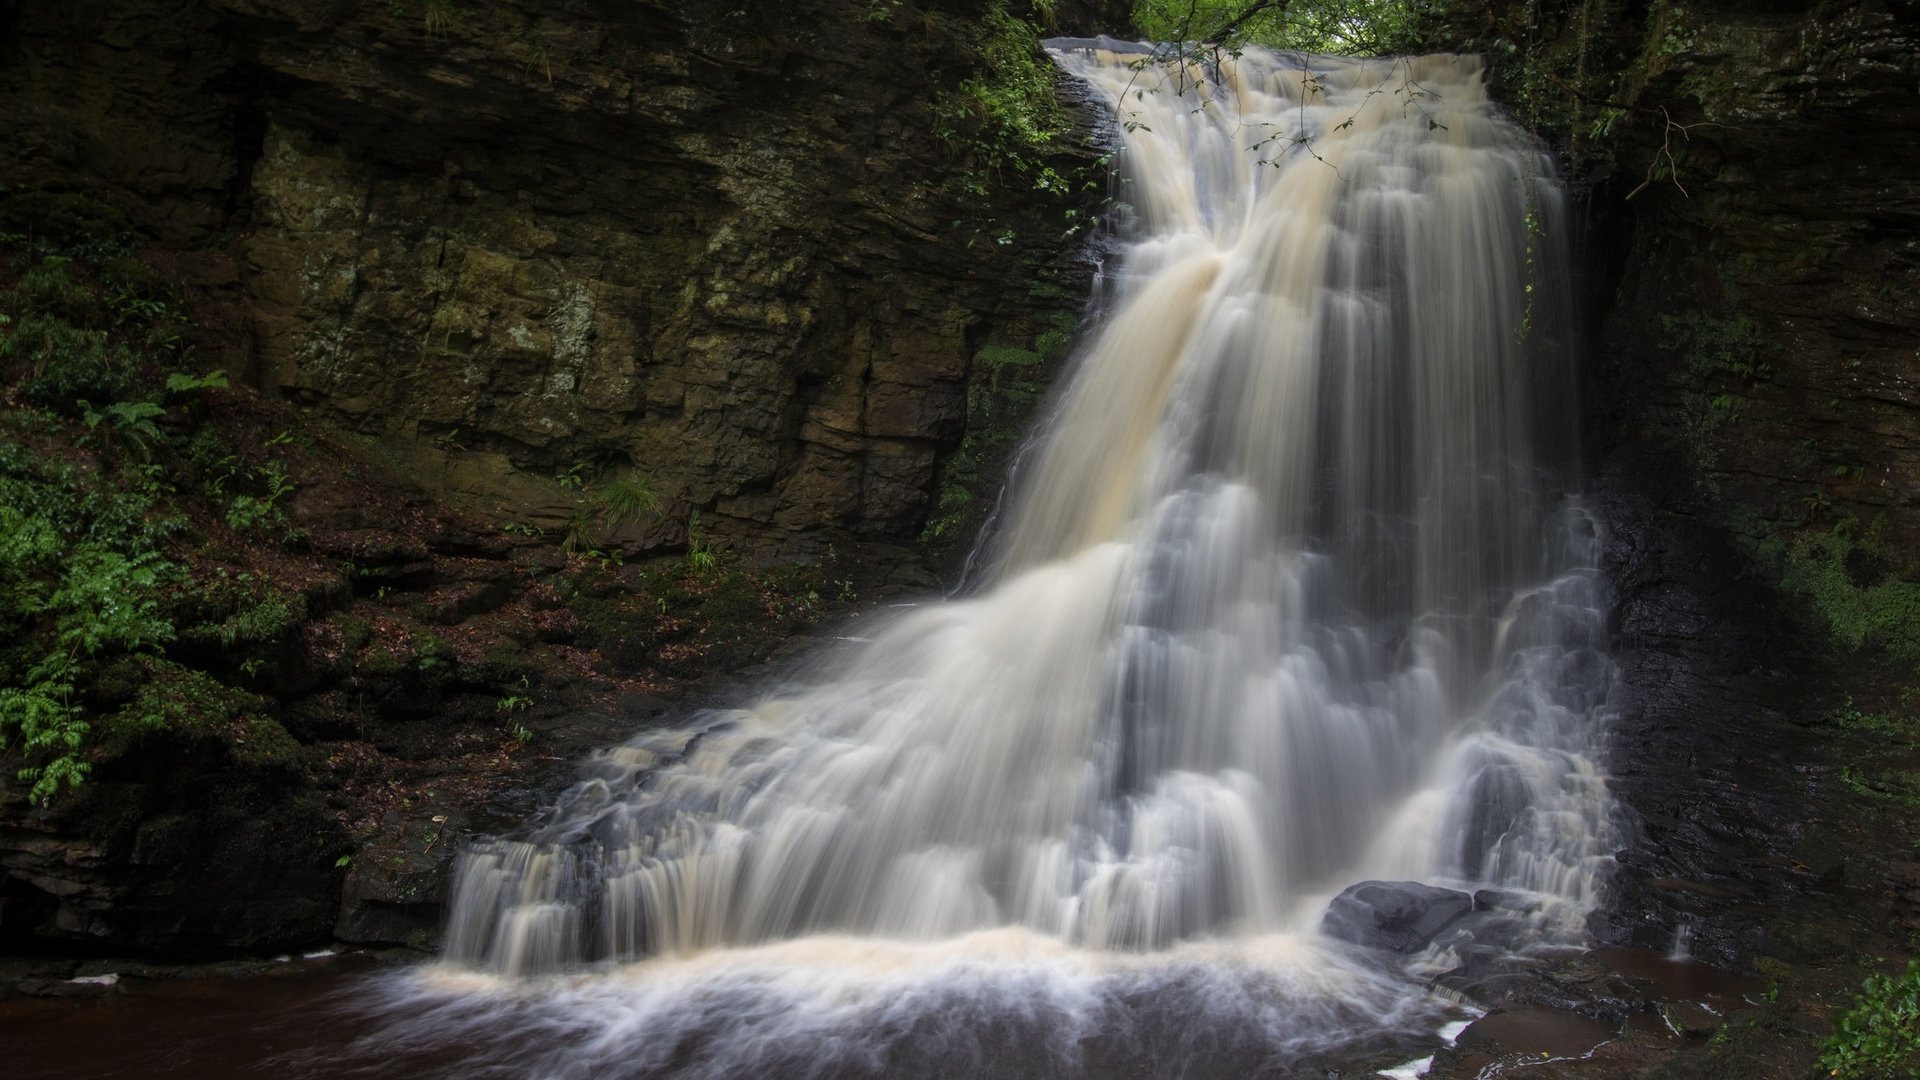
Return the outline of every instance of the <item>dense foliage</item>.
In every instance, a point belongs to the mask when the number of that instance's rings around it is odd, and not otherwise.
[[[0,624],[9,643],[0,655],[0,740],[23,751],[29,763],[20,771],[36,801],[85,777],[87,766],[77,757],[89,728],[75,694],[82,668],[118,654],[150,651],[174,637],[174,626],[159,613],[158,590],[176,571],[160,550],[162,539],[180,523],[157,512],[161,485],[149,460],[163,409],[151,387],[142,387],[143,349],[166,355],[177,343],[176,322],[168,305],[144,289],[134,263],[107,259],[91,281],[81,280],[68,256],[47,253],[27,257],[13,286],[0,299],[0,356],[14,377],[7,428],[0,440]],[[42,458],[30,444],[33,434],[79,423],[95,454],[82,466]]]
[[[1841,1016],[1821,1058],[1821,1065],[1839,1080],[1873,1080],[1884,1077],[1915,1075],[1920,1068],[1920,961],[1912,961],[1900,975],[1875,975],[1868,978],[1853,1005]]]
[[[1026,12],[1016,11],[1009,0],[994,0],[966,36],[965,46],[979,57],[979,69],[935,100],[936,132],[967,165],[959,175],[963,186],[972,196],[985,196],[992,180],[1026,177],[1044,191],[1065,182],[1042,162],[1050,147],[1069,127],[1056,93],[1056,72],[1039,45],[1042,25],[1053,17],[1051,0],[1031,4]]]
[[[1133,18],[1144,38],[1164,42],[1194,42],[1227,46],[1251,44],[1320,53],[1372,56],[1411,52],[1421,47],[1422,22],[1437,5],[1429,0],[1292,0],[1288,2],[1262,2],[1258,0],[1134,0]]]
[[[258,580],[195,581],[178,556],[190,524],[177,499],[183,484],[207,501],[232,529],[265,530],[278,541],[297,541],[275,504],[291,486],[273,461],[259,462],[198,425],[204,396],[227,386],[223,373],[194,371],[187,316],[173,283],[118,246],[90,241],[57,246],[11,234],[8,246],[22,252],[8,268],[13,283],[0,294],[0,370],[5,373],[7,410],[0,424],[0,673],[0,750],[19,754],[30,798],[37,802],[87,777],[87,748],[98,740],[166,726],[173,712],[160,688],[199,674],[166,660],[161,651],[184,635],[220,638],[236,664],[246,665],[249,645],[278,636],[294,615],[276,586]],[[199,724],[208,714],[201,710],[172,719]],[[109,683],[125,684],[129,693],[100,692]]]

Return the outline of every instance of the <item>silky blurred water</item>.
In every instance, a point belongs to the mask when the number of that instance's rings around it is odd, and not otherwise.
[[[1612,861],[1612,811],[1600,765],[1611,680],[1597,563],[1603,530],[1574,497],[1576,404],[1567,335],[1563,197],[1545,153],[1492,106],[1470,57],[1360,61],[1253,51],[1210,68],[1144,62],[1138,53],[1068,46],[1056,58],[1111,103],[1119,129],[1117,219],[1128,234],[1107,318],[1090,329],[1018,483],[977,593],[901,613],[851,652],[751,708],[706,714],[607,751],[524,834],[474,845],[458,860],[444,963],[383,985],[395,1046],[438,1039],[516,1076],[1247,1075],[1342,1052],[1395,1052],[1459,1013],[1420,984],[1457,958],[1455,940],[1403,961],[1318,936],[1327,898],[1368,877],[1502,888],[1526,897],[1473,945],[1515,950],[1576,944]]]

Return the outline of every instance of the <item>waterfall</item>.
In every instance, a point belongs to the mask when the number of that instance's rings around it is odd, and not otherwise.
[[[1600,757],[1610,680],[1597,564],[1601,529],[1572,494],[1577,420],[1568,333],[1563,194],[1546,153],[1489,102],[1476,59],[1447,56],[1365,61],[1251,51],[1210,66],[1143,63],[1140,54],[1081,44],[1055,50],[1058,62],[1109,101],[1117,126],[1118,225],[1128,233],[1106,319],[1091,329],[1031,454],[976,595],[907,609],[815,681],[606,751],[536,828],[467,849],[455,870],[445,958],[454,968],[519,976],[650,957],[800,956],[807,948],[932,950],[967,939],[1128,964],[1287,939],[1377,1017],[1398,1007],[1313,933],[1328,896],[1363,878],[1416,879],[1529,893],[1526,941],[1577,942],[1614,850]]]

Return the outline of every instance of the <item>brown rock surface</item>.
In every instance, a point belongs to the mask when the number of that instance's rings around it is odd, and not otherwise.
[[[1007,177],[985,196],[961,195],[956,151],[936,137],[935,96],[973,71],[967,32],[984,3],[941,4],[876,21],[864,2],[812,0],[750,12],[723,3],[506,2],[478,5],[343,4],[310,0],[144,0],[138,3],[10,4],[0,98],[7,105],[0,176],[15,189],[83,194],[122,213],[212,289],[233,323],[227,365],[384,445],[432,491],[501,523],[556,516],[528,486],[578,464],[591,476],[633,467],[649,476],[675,526],[628,538],[633,547],[677,545],[691,510],[722,540],[767,550],[823,528],[869,538],[914,536],[932,505],[936,471],[965,429],[975,349],[991,342],[1024,345],[1085,291],[1088,271],[1055,206],[1039,207]]]

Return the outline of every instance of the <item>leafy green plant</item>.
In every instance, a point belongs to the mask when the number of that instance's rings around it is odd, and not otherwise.
[[[133,382],[135,360],[121,344],[112,341],[104,330],[78,327],[57,316],[32,310],[17,317],[0,335],[0,359],[16,360],[29,372],[22,385],[25,399],[34,404],[64,409],[80,398],[112,401],[127,393]]]
[[[162,434],[154,421],[165,416],[165,409],[151,401],[127,401],[112,403],[96,411],[85,399],[76,402],[81,414],[81,419],[90,436],[99,436],[109,444],[131,452],[143,461],[151,459],[152,445],[161,439]]]
[[[1838,1080],[1871,1080],[1920,1074],[1920,961],[1912,961],[1900,975],[1875,974],[1866,979],[1861,992],[1849,1009],[1840,1015],[1819,1061]]]
[[[168,393],[190,393],[207,389],[225,389],[229,387],[229,382],[224,370],[216,370],[198,376],[180,372],[172,372],[166,377],[165,385]]]
[[[1911,733],[1914,729],[1911,722],[1891,713],[1872,713],[1860,710],[1849,696],[1844,701],[1841,707],[1834,712],[1831,718],[1834,723],[1844,730],[1883,736]]]
[[[421,636],[417,646],[415,661],[416,668],[423,673],[443,668],[450,669],[457,663],[457,652],[450,643],[434,635],[428,634]]]
[[[81,544],[67,555],[65,578],[46,602],[45,609],[54,615],[57,648],[68,656],[93,655],[109,650],[132,651],[156,647],[173,639],[175,629],[162,613],[154,591],[163,573],[174,569],[155,552],[127,554],[90,544]]]
[[[531,708],[534,703],[532,698],[528,694],[510,692],[496,700],[496,710],[513,720],[507,730],[508,735],[517,743],[525,745],[532,741],[535,733],[522,721],[517,719],[518,715]],[[529,690],[529,679],[523,674],[517,684],[521,691]]]
[[[177,361],[184,350],[184,315],[174,303],[153,291],[167,292],[154,273],[133,259],[119,257],[96,266],[58,253],[30,258],[14,287],[0,294],[0,355],[29,403],[65,411],[78,400],[112,403],[129,398],[158,362]]]
[[[1055,70],[1040,48],[1039,31],[1034,23],[1013,13],[1009,0],[992,0],[978,21],[971,47],[980,59],[980,71],[934,99],[935,131],[965,166],[958,176],[962,188],[974,196],[985,196],[993,178],[1011,175],[1037,178],[1036,185],[1051,191],[1059,177],[1046,171],[1041,158],[1069,126],[1054,89]]]
[[[0,689],[0,746],[16,742],[28,762],[17,774],[31,783],[29,801],[40,802],[54,794],[63,783],[73,787],[86,777],[89,768],[79,757],[89,727],[73,697],[82,661],[107,653],[151,650],[173,639],[174,627],[161,611],[155,592],[161,576],[172,568],[151,551],[130,555],[89,542],[62,553],[53,529],[11,507],[0,507],[0,572],[7,576],[9,616],[52,624],[44,654]],[[62,564],[57,583],[50,587],[40,584],[56,557]]]
[[[220,622],[204,624],[194,628],[194,633],[203,633],[216,639],[226,648],[252,644],[269,644],[279,639],[296,624],[296,613],[281,597],[269,595],[239,608]]]
[[[30,803],[40,803],[55,794],[63,784],[72,788],[84,780],[91,768],[78,757],[90,725],[80,718],[77,706],[72,702],[73,686],[70,675],[66,678],[44,678],[23,687],[0,687],[0,738],[5,738],[10,730],[18,739],[19,747],[29,761],[40,760],[17,771],[18,778],[31,783],[28,795]]]
[[[226,514],[227,525],[242,530],[285,524],[285,517],[277,505],[281,499],[296,489],[283,464],[277,460],[270,460],[252,472],[254,481],[261,490],[259,494],[236,494]]]
[[[99,313],[92,292],[75,277],[75,260],[69,255],[47,253],[34,260],[21,276],[14,291],[18,300],[31,309],[57,316],[63,320],[85,323],[94,321]]]

